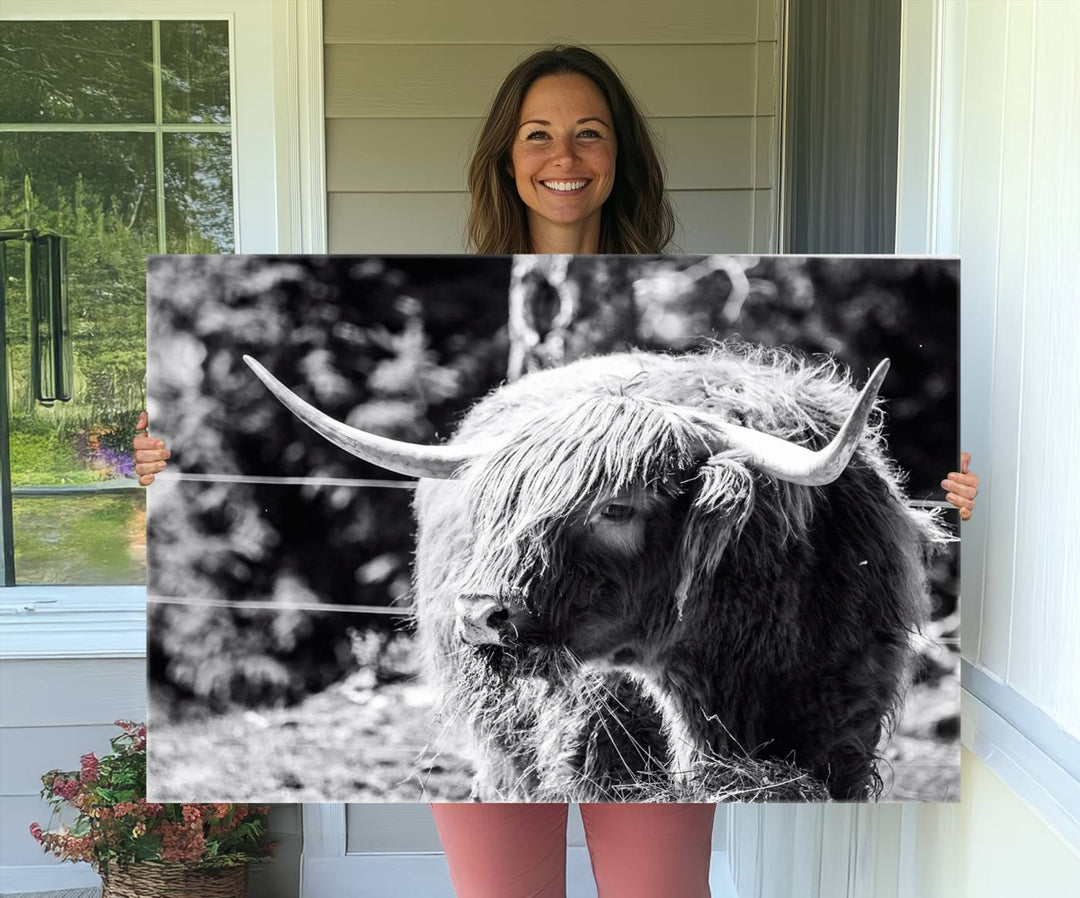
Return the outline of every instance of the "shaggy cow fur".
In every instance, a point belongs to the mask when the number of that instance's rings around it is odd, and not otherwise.
[[[472,408],[452,442],[503,437],[503,448],[470,464],[456,480],[421,480],[415,500],[419,529],[416,576],[419,635],[449,723],[467,722],[475,739],[478,797],[485,800],[612,800],[623,786],[651,777],[694,778],[715,758],[737,756],[791,761],[823,782],[835,799],[866,799],[880,787],[875,765],[878,742],[902,695],[910,636],[927,611],[927,552],[946,537],[931,514],[907,507],[897,471],[885,455],[879,414],[872,420],[847,470],[828,487],[802,487],[763,476],[726,448],[719,430],[687,412],[696,410],[819,449],[840,427],[858,395],[845,373],[832,363],[811,363],[784,352],[730,344],[694,355],[622,354],[595,358],[531,375],[495,391]],[[536,625],[512,645],[468,645],[459,636],[454,599],[466,594],[495,596],[527,609]]]

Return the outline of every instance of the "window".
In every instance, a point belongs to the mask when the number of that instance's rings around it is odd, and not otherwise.
[[[288,0],[252,3],[248,0],[139,0],[138,4],[101,0],[1,0],[0,30],[4,35],[13,23],[99,22],[198,21],[214,20],[229,25],[231,125],[221,130],[231,132],[234,251],[242,253],[326,252],[321,4]],[[67,658],[83,656],[140,657],[144,655],[145,586],[60,586],[52,584],[19,586],[0,591],[0,658]],[[0,115],[0,140],[17,131]],[[0,90],[9,90],[5,68]],[[136,332],[142,340],[141,320]]]
[[[30,21],[6,23],[0,41],[0,231],[10,238],[3,242],[11,473],[11,533],[15,571],[7,573],[7,583],[132,584],[145,582],[144,495],[134,478],[130,446],[136,414],[145,406],[145,258],[149,253],[229,253],[235,247],[229,21]],[[49,232],[68,238],[67,270],[74,377],[72,401],[44,404],[35,400],[30,389],[30,349],[25,246],[19,232]]]

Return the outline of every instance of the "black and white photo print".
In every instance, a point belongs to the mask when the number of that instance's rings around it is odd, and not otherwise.
[[[958,518],[939,483],[958,463],[959,261],[935,257],[525,256],[508,257],[154,256],[148,262],[150,434],[166,441],[172,460],[148,491],[149,797],[158,801],[957,801],[959,797],[959,695]]]

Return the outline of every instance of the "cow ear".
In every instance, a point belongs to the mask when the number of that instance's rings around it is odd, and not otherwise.
[[[687,600],[709,590],[728,544],[738,537],[749,516],[754,500],[754,481],[752,473],[744,464],[734,459],[715,456],[698,470],[697,490],[683,526],[679,557],[680,561],[675,595],[680,619]]]

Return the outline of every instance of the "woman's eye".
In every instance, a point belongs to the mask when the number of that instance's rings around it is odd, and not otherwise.
[[[633,507],[625,504],[611,503],[603,508],[600,515],[607,520],[626,520],[634,516],[635,510]]]
[[[579,137],[594,138],[599,138],[603,136],[597,131],[593,129],[586,129],[579,133]]]
[[[541,131],[531,131],[526,136],[526,140],[533,140],[544,139],[548,137],[547,132]]]

